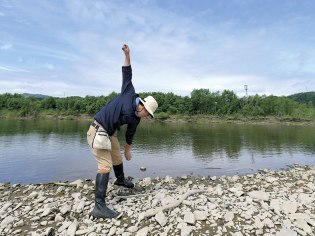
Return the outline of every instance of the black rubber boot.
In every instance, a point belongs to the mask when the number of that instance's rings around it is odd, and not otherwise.
[[[134,186],[134,184],[130,181],[124,178],[123,163],[119,164],[121,165],[113,165],[114,172],[117,179],[116,180],[114,183],[114,184],[119,186],[123,186],[127,188],[133,188]]]
[[[106,205],[105,199],[106,197],[107,188],[109,177],[109,173],[99,173],[96,175],[95,192],[95,204],[94,208],[90,214],[92,216],[96,218],[117,218],[121,216],[121,214],[113,210],[109,209]]]

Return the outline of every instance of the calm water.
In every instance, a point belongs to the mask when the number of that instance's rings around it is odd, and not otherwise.
[[[296,163],[307,165],[315,165],[315,126],[266,125],[206,124],[165,124],[157,123],[151,124],[141,123],[136,134],[132,151],[133,159],[128,162],[124,159],[125,175],[140,179],[148,176],[153,177],[158,176],[162,177],[168,175],[175,176],[187,175],[204,176],[213,175],[217,176],[252,173],[264,168],[271,169],[280,169]],[[86,142],[86,132],[89,126],[90,121],[75,121],[29,120],[21,121],[1,120],[0,125],[0,182],[10,181],[12,183],[31,183],[51,181],[70,181],[78,179],[95,178],[96,164]],[[124,145],[124,129],[118,135],[122,145]],[[141,166],[148,168],[145,172],[140,171]]]

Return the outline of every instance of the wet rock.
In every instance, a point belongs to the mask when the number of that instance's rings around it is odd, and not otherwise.
[[[81,179],[77,179],[79,180],[74,181],[70,184],[75,185],[76,185],[77,188],[82,187],[83,187],[83,181]]]
[[[142,184],[146,186],[146,185],[150,185],[151,183],[151,178],[149,177],[147,177],[142,180]]]

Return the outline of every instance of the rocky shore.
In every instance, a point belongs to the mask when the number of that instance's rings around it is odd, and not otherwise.
[[[284,236],[303,235],[315,235],[315,166],[295,166],[289,169],[281,171],[274,171],[262,170],[256,174],[241,176],[230,176],[197,178],[188,176],[184,176],[174,179],[168,176],[164,178],[146,178],[136,183],[136,188],[129,190],[109,184],[107,201],[112,208],[123,213],[122,218],[110,220],[90,219],[89,213],[93,207],[94,191],[94,180],[78,180],[73,182],[32,184],[24,185],[4,183],[0,184],[0,235],[86,235],[90,236],[101,235],[121,235],[125,236],[134,235],[140,236],[153,235],[229,235],[237,236],[244,235]]]

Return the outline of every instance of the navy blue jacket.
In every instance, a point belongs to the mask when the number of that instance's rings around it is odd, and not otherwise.
[[[111,137],[116,131],[116,130],[120,130],[121,125],[127,124],[127,128],[125,136],[126,141],[128,144],[132,144],[132,141],[138,125],[140,121],[140,118],[136,116],[135,111],[136,107],[134,106],[135,100],[138,96],[135,92],[134,87],[132,83],[132,70],[131,66],[122,66],[122,84],[121,93],[115,98],[108,103],[95,115],[94,119],[101,124]]]

